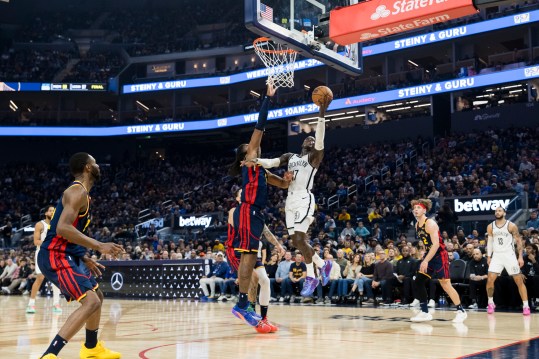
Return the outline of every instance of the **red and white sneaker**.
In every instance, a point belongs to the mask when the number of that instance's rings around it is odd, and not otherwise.
[[[266,321],[262,320],[261,319],[255,327],[255,329],[258,333],[265,334],[269,333],[271,332],[271,328],[267,323]]]
[[[279,329],[279,328],[270,322],[269,321],[266,316],[266,318],[263,318],[262,321],[266,323],[271,329],[270,333],[274,333],[278,331]]]
[[[525,316],[529,316],[530,314],[530,307],[524,307],[523,310],[523,315]]]
[[[487,309],[487,313],[489,314],[493,314],[495,312],[495,308],[496,308],[495,304],[488,304]]]

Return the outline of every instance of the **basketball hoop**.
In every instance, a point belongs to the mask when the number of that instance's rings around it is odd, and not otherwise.
[[[283,87],[287,87],[292,88],[294,85],[294,67],[297,51],[285,47],[287,46],[276,43],[273,43],[269,38],[261,37],[254,40],[253,45],[256,53],[260,58],[268,69],[268,81],[272,80],[274,88]]]

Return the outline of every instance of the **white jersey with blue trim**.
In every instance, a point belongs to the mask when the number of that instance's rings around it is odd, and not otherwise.
[[[312,190],[314,179],[317,169],[312,166],[309,162],[308,158],[308,154],[301,156],[294,154],[290,158],[288,162],[288,171],[292,172],[293,175],[293,179],[289,185],[288,192],[309,192]]]
[[[506,222],[501,228],[496,225],[496,221],[492,222],[493,246],[493,254],[500,253],[514,253],[515,248],[513,235],[510,233],[508,227],[511,222],[507,219]]]

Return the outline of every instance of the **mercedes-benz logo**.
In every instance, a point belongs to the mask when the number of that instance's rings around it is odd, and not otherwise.
[[[116,272],[112,275],[111,280],[111,285],[113,290],[117,291],[121,289],[123,285],[123,281],[124,282],[122,274],[118,272]]]

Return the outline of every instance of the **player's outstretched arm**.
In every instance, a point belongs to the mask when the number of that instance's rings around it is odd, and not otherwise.
[[[262,102],[261,108],[259,112],[258,120],[250,140],[246,153],[246,158],[251,159],[257,157],[258,151],[260,146],[266,123],[268,115],[270,100],[271,97],[273,97],[277,89],[278,88],[274,87],[272,82],[268,82],[266,95]]]
[[[62,202],[64,208],[60,216],[57,228],[57,234],[61,236],[70,242],[83,246],[90,249],[93,249],[105,254],[117,255],[123,252],[123,248],[119,245],[112,243],[102,243],[85,235],[76,229],[72,224],[76,219],[81,209],[86,208],[87,202],[87,195],[85,189],[80,186],[72,186],[65,191],[63,195]]]
[[[323,160],[324,155],[324,151],[325,127],[325,113],[331,102],[331,100],[324,102],[320,107],[319,114],[315,135],[315,141],[314,150],[310,152],[309,157],[309,162],[313,167],[318,168]]]
[[[241,165],[251,167],[257,164],[267,169],[272,168],[279,167],[285,165],[287,165],[290,158],[293,154],[291,153],[286,153],[277,158],[270,159],[260,158],[256,158],[244,161],[242,161]]]

